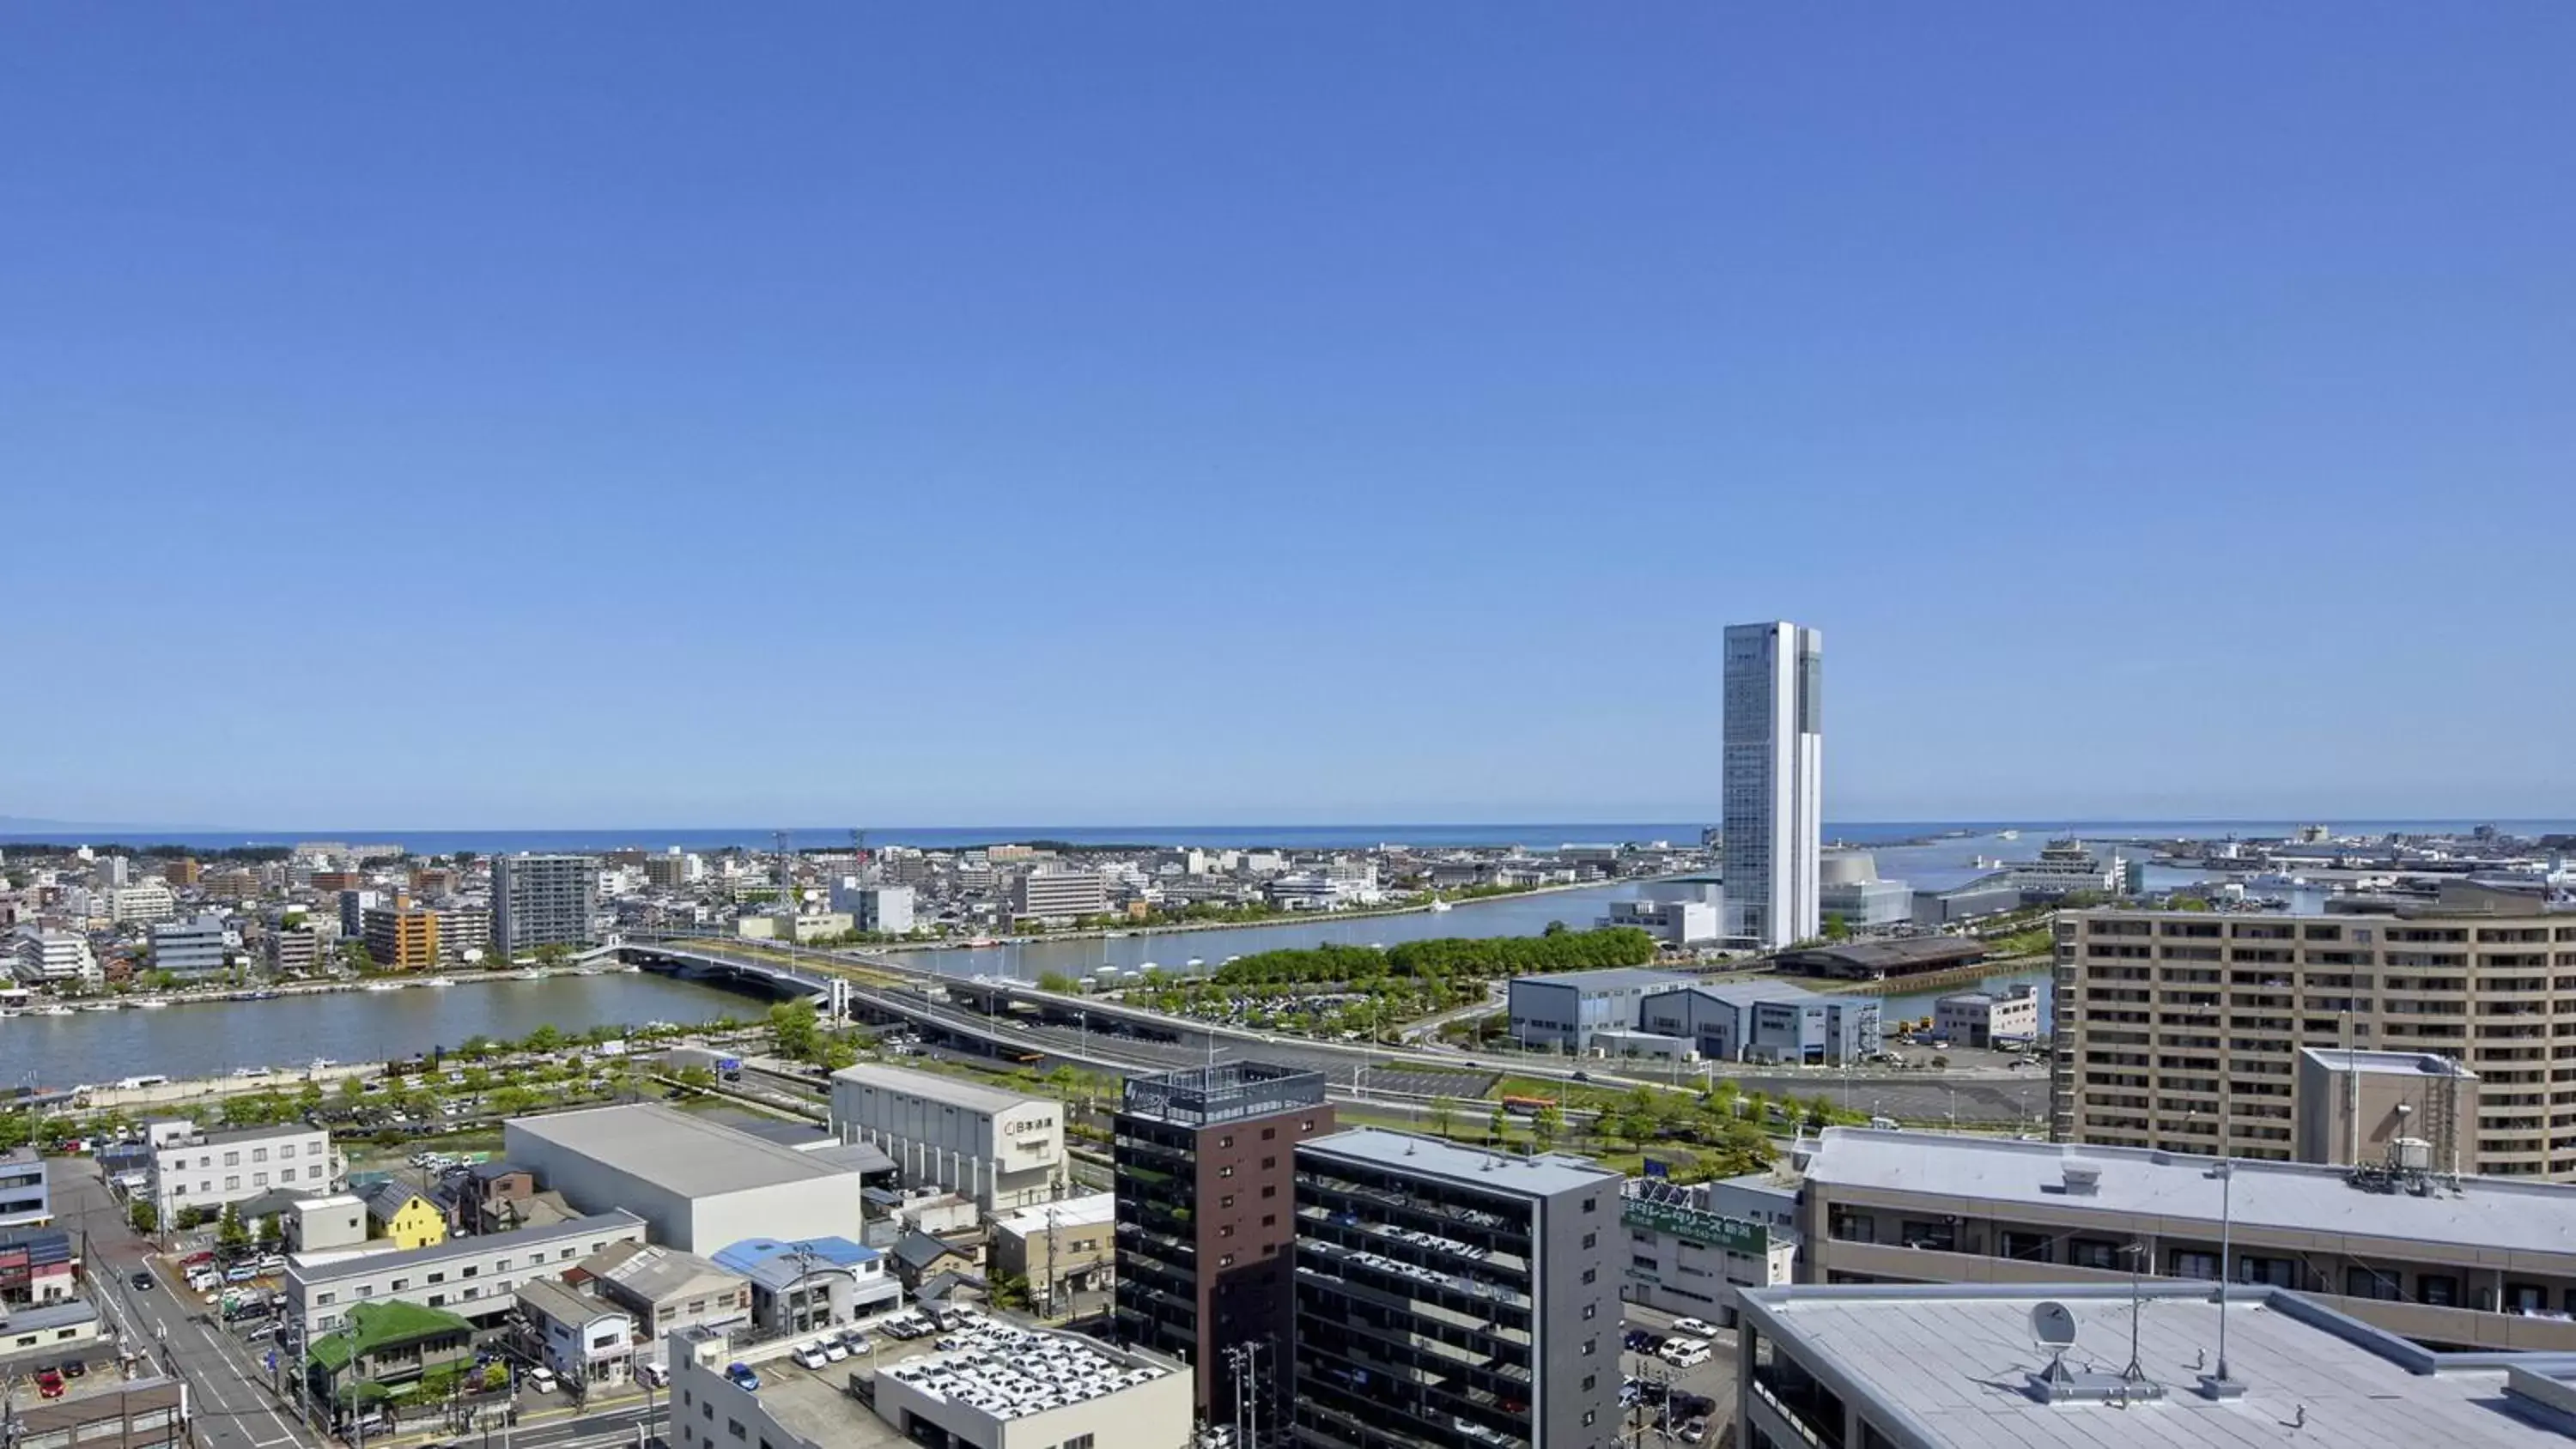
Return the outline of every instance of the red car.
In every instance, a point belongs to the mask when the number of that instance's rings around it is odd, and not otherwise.
[[[36,1381],[41,1397],[45,1399],[61,1398],[66,1393],[66,1385],[64,1377],[57,1369],[48,1368],[39,1372]]]
[[[215,1254],[210,1251],[200,1251],[188,1255],[182,1261],[182,1267],[191,1268],[204,1264],[209,1264],[215,1262]]]

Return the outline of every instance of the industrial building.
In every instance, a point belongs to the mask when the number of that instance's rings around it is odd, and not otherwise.
[[[1062,1102],[1012,1093],[950,1076],[862,1063],[833,1073],[829,1122],[843,1142],[873,1144],[895,1160],[909,1181],[933,1183],[972,1199],[987,1213],[1006,1211],[1056,1198],[1066,1172]]]
[[[2121,1283],[2140,1270],[2164,1277],[2216,1279],[2225,1242],[2233,1280],[2299,1290],[2342,1313],[2428,1344],[2576,1352],[2576,1192],[2549,1184],[2439,1173],[2411,1152],[2356,1166],[2220,1160],[2147,1149],[2083,1147],[1952,1134],[1831,1127],[1811,1149],[1799,1202],[1803,1282]]]
[[[2455,1059],[2477,1081],[2475,1108],[2459,1118],[2456,1148],[2461,1171],[2576,1180],[2576,1125],[2552,1109],[2557,1031],[2576,1011],[2576,913],[2544,911],[2530,896],[2451,883],[2441,899],[2382,915],[2111,909],[2067,913],[2058,919],[2053,999],[2052,1133],[2060,1139],[2287,1160],[2295,1153],[2299,1052],[2308,1048],[2432,1053]]]
[[[1525,1047],[1552,1048],[1579,1054],[1590,1050],[1594,1031],[1628,1031],[1637,1025],[1639,1005],[1646,996],[1690,983],[1692,978],[1679,973],[1637,968],[1609,969],[1513,977],[1508,984],[1508,1013],[1511,1037]]]
[[[2258,1444],[2337,1446],[2341,1449],[2565,1449],[2576,1428],[2576,1365],[2562,1355],[2441,1353],[2341,1317],[2299,1293],[2266,1287],[2233,1288],[2223,1303],[2208,1285],[2043,1281],[2011,1285],[1793,1287],[1747,1290],[1738,1342],[1737,1444],[1746,1449],[1997,1449],[2239,1449]]]
[[[1644,996],[1639,1003],[1635,1026],[1643,1033],[1684,1042],[1703,1059],[1715,1061],[1753,1061],[1816,1065],[1856,1064],[1881,1050],[1880,1002],[1874,998],[1819,993],[1776,982],[1748,981],[1689,985]]]
[[[1386,1425],[1402,1424],[1405,1444],[1430,1449],[1590,1449],[1610,1443],[1618,1426],[1622,1372],[1621,1262],[1627,1257],[1620,1177],[1587,1161],[1559,1155],[1507,1156],[1400,1132],[1360,1127],[1299,1143],[1295,1150],[1296,1296],[1294,1439],[1301,1449],[1373,1449],[1388,1443]]]
[[[491,871],[491,942],[504,956],[546,945],[580,945],[588,939],[591,917],[597,906],[597,869],[595,861],[585,856],[520,854],[494,856]]]
[[[183,921],[167,921],[150,926],[151,968],[185,978],[200,978],[221,973],[227,965],[225,924],[218,916],[202,915]]]
[[[1113,1126],[1116,1203],[1116,1321],[1126,1339],[1193,1367],[1192,1401],[1218,1422],[1233,1422],[1238,1407],[1226,1357],[1249,1344],[1267,1345],[1278,1385],[1295,1326],[1295,1147],[1337,1129],[1323,1074],[1258,1063],[1230,1063],[1127,1080]]]
[[[2042,1023],[2036,986],[2024,983],[1999,992],[1979,991],[1952,994],[1937,998],[1932,1018],[1936,1035],[1960,1046],[1982,1049],[2034,1041],[2039,1037]]]
[[[1964,937],[1918,937],[1813,946],[1782,952],[1774,960],[1775,969],[1784,973],[1850,980],[1880,980],[1957,968],[1982,962],[1989,953],[1984,942]]]
[[[1793,1282],[1800,1240],[1795,1231],[1722,1211],[1714,1184],[1679,1185],[1657,1178],[1638,1178],[1622,1185],[1621,1214],[1629,1254],[1622,1296],[1630,1302],[1731,1327],[1735,1320],[1738,1290]]]
[[[629,1210],[650,1226],[654,1241],[686,1250],[709,1250],[760,1236],[823,1238],[858,1234],[862,1225],[860,1173],[657,1103],[638,1103],[511,1119],[504,1127],[505,1156],[582,1211]]]

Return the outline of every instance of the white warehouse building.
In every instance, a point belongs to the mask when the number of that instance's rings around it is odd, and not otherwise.
[[[886,1151],[909,1180],[934,1183],[972,1199],[989,1215],[1054,1199],[1066,1171],[1062,1103],[1003,1091],[962,1080],[899,1068],[862,1064],[833,1073],[830,1115],[833,1130],[845,1143],[866,1142]]]
[[[859,1171],[654,1103],[579,1110],[511,1120],[505,1124],[505,1156],[583,1212],[632,1211],[649,1226],[653,1242],[702,1255],[751,1238],[858,1238],[861,1228],[861,1177]]]

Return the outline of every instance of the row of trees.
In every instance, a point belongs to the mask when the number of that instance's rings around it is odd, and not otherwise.
[[[1269,951],[1243,956],[1218,968],[1209,979],[1219,986],[1346,984],[1358,987],[1388,978],[1480,982],[1503,976],[1637,966],[1654,960],[1657,945],[1648,933],[1630,926],[1574,932],[1557,923],[1548,933],[1533,937],[1453,937],[1406,942],[1384,949],[1336,945]]]

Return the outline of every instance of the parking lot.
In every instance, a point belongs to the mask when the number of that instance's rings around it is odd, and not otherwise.
[[[1447,1096],[1464,1102],[1484,1098],[1501,1078],[1501,1074],[1492,1072],[1471,1072],[1447,1069],[1415,1069],[1398,1066],[1378,1065],[1366,1069],[1364,1080],[1365,1090],[1412,1095],[1426,1098]]]
[[[1655,1354],[1624,1347],[1620,1358],[1624,1376],[1639,1389],[1635,1395],[1623,1395],[1622,1434],[1634,1433],[1634,1442],[1658,1445],[1715,1444],[1736,1416],[1737,1342],[1734,1331],[1721,1329],[1708,1333],[1691,1335],[1711,1345],[1707,1361],[1686,1368],[1673,1365]],[[1624,1316],[1631,1343],[1639,1333],[1667,1339],[1674,1334],[1674,1316],[1635,1304],[1627,1304]],[[1667,1412],[1676,1403],[1697,1411],[1678,1415]]]

